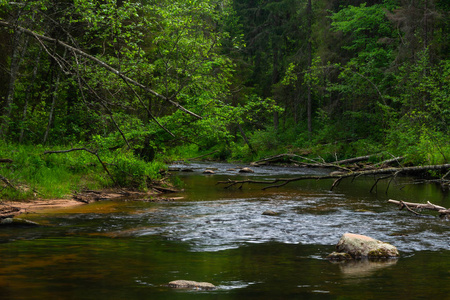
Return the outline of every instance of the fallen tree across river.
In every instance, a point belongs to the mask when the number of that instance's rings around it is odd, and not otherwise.
[[[238,184],[240,189],[245,184],[262,184],[267,186],[262,188],[263,190],[280,187],[292,182],[303,180],[312,180],[335,179],[331,187],[332,191],[344,178],[353,178],[353,180],[361,176],[367,176],[386,175],[381,177],[377,177],[370,191],[372,192],[377,186],[378,182],[382,180],[390,179],[388,189],[392,180],[396,178],[400,174],[404,175],[407,174],[422,173],[430,171],[437,171],[444,172],[450,169],[450,164],[442,164],[440,165],[431,165],[407,167],[393,167],[370,170],[358,171],[351,171],[346,173],[340,172],[332,172],[328,175],[318,176],[304,176],[293,178],[283,178],[271,180],[265,180],[261,181],[257,180],[236,180],[218,181],[217,184],[226,184],[225,188],[229,188]],[[440,178],[441,186],[450,186],[450,179],[446,178],[450,172],[447,173]]]
[[[321,158],[322,162],[316,159],[313,159],[299,155],[288,153],[283,153],[285,154],[280,154],[261,159],[257,161],[252,162],[251,165],[256,166],[281,162],[282,163],[292,163],[303,167],[334,168],[340,169],[348,171],[353,170],[361,170],[361,166],[357,165],[357,163],[365,162],[375,157],[379,157],[384,153],[380,153],[368,155],[341,160],[337,160],[333,162],[326,162]],[[382,166],[386,167],[394,163],[399,165],[401,160],[403,160],[403,157],[395,157],[382,161],[373,165],[364,165],[364,168],[368,169],[370,168]]]

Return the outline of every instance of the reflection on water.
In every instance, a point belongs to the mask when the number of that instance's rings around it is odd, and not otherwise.
[[[138,236],[160,234],[170,239],[191,243],[193,251],[216,251],[239,247],[246,243],[261,243],[273,241],[292,244],[335,245],[344,232],[350,232],[368,235],[381,240],[395,244],[401,251],[406,252],[424,250],[446,250],[449,246],[448,236],[444,235],[449,227],[448,222],[442,221],[435,217],[432,222],[429,218],[411,220],[411,215],[400,216],[391,206],[381,211],[377,205],[368,208],[379,212],[366,211],[362,212],[355,211],[352,204],[345,205],[347,199],[342,195],[307,197],[292,195],[266,199],[234,199],[211,201],[190,202],[176,205],[171,205],[154,213],[143,216],[160,224],[163,220],[167,221],[164,226],[139,229],[134,233]],[[281,214],[278,216],[267,216],[261,214],[267,210],[273,210]],[[404,236],[397,236],[395,232],[405,232]]]
[[[219,164],[215,175],[207,176],[200,174],[205,165],[195,164],[194,172],[178,174],[185,183],[183,198],[172,202],[154,203],[132,201],[126,202],[102,202],[67,210],[50,212],[43,215],[28,215],[32,220],[44,222],[50,226],[39,228],[0,229],[0,299],[281,299],[291,298],[324,299],[373,299],[377,298],[408,299],[416,298],[445,299],[450,292],[450,238],[448,233],[450,223],[432,215],[417,217],[386,203],[388,198],[420,202],[430,201],[449,208],[449,199],[436,188],[409,186],[399,189],[401,182],[392,185],[388,193],[368,194],[372,179],[344,180],[336,190],[329,191],[331,181],[308,181],[292,183],[282,188],[262,191],[260,186],[245,186],[241,189],[224,189],[214,183],[229,178],[263,178],[296,176],[300,173],[329,172],[325,170],[263,168],[250,175],[236,175],[237,171],[228,171],[231,165]],[[364,234],[394,244],[402,252],[399,260],[332,263],[324,259],[334,248],[341,235],[346,232]],[[215,291],[202,291],[171,290],[164,284],[177,279],[211,282],[220,288]],[[278,212],[277,216],[261,215],[266,209]]]
[[[396,264],[398,260],[396,259],[386,259],[382,260],[362,260],[352,261],[338,262],[341,271],[344,277],[353,278],[363,278],[367,277],[372,276],[378,271],[384,268],[390,267]]]

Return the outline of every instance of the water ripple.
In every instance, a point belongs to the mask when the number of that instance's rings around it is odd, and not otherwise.
[[[271,199],[232,199],[228,200],[191,202],[167,207],[147,216],[155,222],[163,223],[166,219],[165,225],[158,228],[144,229],[139,230],[136,235],[141,236],[161,234],[169,239],[184,241],[190,243],[193,251],[216,251],[235,248],[247,243],[261,243],[273,241],[292,244],[335,245],[343,233],[350,232],[367,235],[377,239],[391,243],[404,252],[427,250],[436,251],[449,249],[450,239],[448,235],[449,223],[435,218],[417,217],[394,211],[357,211],[344,205],[337,205],[343,200],[343,196],[332,195],[328,197],[322,196],[299,200],[289,200],[275,201]],[[261,214],[267,210],[272,210],[278,212],[279,216],[267,216]],[[374,204],[371,208],[376,208],[380,205]]]

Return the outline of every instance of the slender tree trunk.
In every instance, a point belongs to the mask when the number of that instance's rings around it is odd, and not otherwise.
[[[42,51],[42,48],[40,48],[35,60],[32,76],[30,83],[28,86],[25,99],[24,107],[23,109],[22,124],[20,132],[19,143],[22,143],[23,141],[25,126],[27,119],[28,106],[29,100],[33,92],[33,86],[37,76],[37,72],[41,55]]]
[[[7,134],[9,125],[12,108],[14,102],[14,98],[16,82],[17,77],[21,59],[20,54],[21,56],[20,47],[19,49],[21,34],[20,30],[15,30],[13,35],[12,48],[12,52],[10,68],[10,78],[9,83],[8,90],[5,103],[2,114],[2,119],[0,129],[0,136],[4,137]]]
[[[312,21],[312,5],[311,0],[308,0],[307,8],[308,24],[308,42],[307,46],[308,58],[308,71],[309,75],[311,74],[312,60],[312,47],[311,43]],[[312,105],[311,88],[311,84],[312,83],[308,82],[307,93],[307,121],[308,131],[311,137],[312,129]]]
[[[58,92],[60,83],[61,72],[58,68],[56,80],[54,84],[54,89],[52,93],[52,102],[47,125],[43,140],[43,144],[46,144],[48,138],[49,132],[53,122],[54,116],[54,110],[56,105],[56,101],[58,96]]]
[[[237,125],[240,132],[244,140],[253,154],[257,154],[256,153],[249,141],[246,135],[239,122],[237,122]]]
[[[428,46],[428,9],[428,0],[425,0],[424,3],[424,33],[423,40],[424,50],[426,50]]]
[[[189,110],[185,108],[177,102],[169,98],[154,91],[148,87],[127,76],[116,69],[112,67],[106,63],[87,53],[77,48],[71,46],[59,40],[48,37],[37,33],[19,26],[17,26],[17,30],[18,30],[37,39],[38,41],[43,42],[49,42],[57,44],[74,53],[74,54],[78,54],[86,58],[116,75],[131,84],[139,87],[145,91],[169,103],[174,106],[178,109],[198,119],[202,119],[202,117]],[[0,19],[0,26],[10,27],[14,28],[15,27],[11,24]]]
[[[272,80],[272,85],[276,84],[277,83],[279,78],[279,74],[278,69],[279,59],[278,54],[279,56],[279,51],[278,47],[274,41],[273,44],[273,61]],[[277,111],[274,111],[273,118],[273,123],[275,132],[276,131],[278,130],[279,122],[279,115]]]
[[[52,93],[52,101],[51,108],[49,114],[48,122],[46,130],[44,136],[43,140],[43,144],[46,144],[48,139],[49,132],[53,122],[54,116],[54,112],[56,104],[56,101],[59,95],[59,90],[61,75],[62,70],[58,68],[56,78],[54,85],[54,89]],[[67,49],[64,50],[63,59],[66,59]]]

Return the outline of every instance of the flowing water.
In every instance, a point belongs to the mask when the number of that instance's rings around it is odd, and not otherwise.
[[[422,203],[427,201],[450,208],[450,197],[436,186],[413,184],[406,178],[398,178],[392,183],[380,182],[376,192],[368,193],[374,182],[373,178],[346,179],[331,192],[332,180],[293,182],[280,188],[261,190],[262,185],[235,186],[225,189],[225,185],[216,185],[217,181],[240,179],[266,180],[311,175],[326,174],[329,170],[265,167],[255,168],[255,173],[240,176],[235,170],[229,170],[235,165],[215,163],[172,166],[181,169],[189,168],[192,172],[177,172],[185,191],[175,195],[172,201],[157,202],[132,200],[100,202],[69,209],[27,215],[31,219],[49,226],[34,228],[0,228],[0,299],[381,299],[450,299],[450,221],[440,219],[432,212],[418,217],[387,203],[389,198]],[[342,263],[332,263],[324,258],[334,250],[334,246],[344,232],[363,234],[396,245],[402,256],[398,259],[383,261],[358,261]],[[219,288],[213,291],[173,290],[164,285],[175,279],[181,279],[212,282]],[[207,166],[217,168],[214,175],[201,174]],[[266,209],[278,212],[278,216],[261,215]]]

